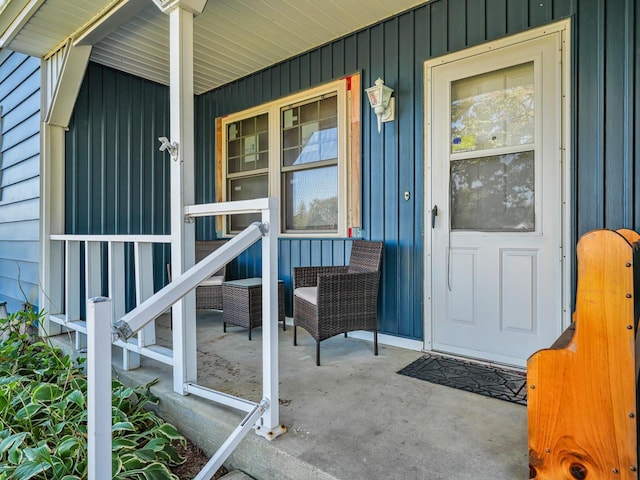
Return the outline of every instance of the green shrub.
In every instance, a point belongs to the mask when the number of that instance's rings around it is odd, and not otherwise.
[[[6,319],[0,319],[0,410],[0,480],[55,479],[67,480],[87,478],[87,379],[81,368],[59,350],[35,336],[35,329],[41,319],[33,309],[28,307],[25,311],[14,313]],[[185,440],[171,424],[165,423],[145,407],[158,401],[149,391],[150,384],[134,388],[126,387],[118,381],[112,380],[112,470],[114,479],[177,479],[168,468],[186,461],[176,452],[176,441],[185,444]]]

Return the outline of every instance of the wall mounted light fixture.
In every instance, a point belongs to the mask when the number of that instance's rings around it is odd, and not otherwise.
[[[368,96],[369,102],[377,117],[378,133],[381,133],[381,123],[395,120],[395,100],[392,94],[394,90],[384,84],[384,81],[379,77],[375,82],[374,86],[370,87],[365,90]]]
[[[170,142],[167,137],[158,137],[159,142],[160,141],[161,145],[159,148],[160,151],[168,151],[171,157],[175,161],[178,157],[178,146],[177,142]]]

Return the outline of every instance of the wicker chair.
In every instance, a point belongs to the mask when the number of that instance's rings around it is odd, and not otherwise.
[[[383,243],[357,240],[353,242],[349,266],[317,267],[294,267],[293,323],[294,327],[293,344],[297,345],[297,326],[303,327],[316,341],[316,364],[320,366],[320,342],[341,333],[357,330],[372,330],[374,334],[374,354],[378,355],[377,330],[377,303]]]
[[[211,309],[222,310],[222,284],[225,280],[226,266],[223,267],[212,276],[201,283],[196,289],[196,309]],[[198,262],[207,256],[212,252],[226,243],[226,240],[204,240],[195,242],[195,262]]]

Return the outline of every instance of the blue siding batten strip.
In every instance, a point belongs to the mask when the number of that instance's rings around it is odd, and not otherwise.
[[[629,47],[627,26],[628,0],[625,0],[626,8],[621,8],[613,3],[605,4],[605,17],[621,28],[607,28],[605,32],[605,46],[607,53],[605,60],[604,92],[609,91],[619,91],[627,94],[608,98],[603,106],[604,108],[606,137],[612,138],[619,135],[619,141],[606,142],[604,146],[604,172],[605,204],[604,208],[606,213],[605,226],[611,228],[617,228],[621,225],[631,225],[627,218],[627,199],[629,190],[628,184],[625,180],[625,172],[628,168],[628,158],[624,153],[629,149],[627,144],[628,136],[625,105],[628,98],[626,69],[617,69],[613,66],[619,64],[625,65]],[[609,192],[618,192],[618,195],[610,195]]]
[[[548,23],[552,20],[552,13],[553,0],[529,0],[529,10],[528,14],[530,27],[539,26]]]
[[[415,14],[412,12],[399,17],[398,29],[399,33],[398,46],[398,81],[397,85],[398,119],[398,193],[399,210],[398,215],[397,286],[397,316],[396,328],[399,334],[407,337],[422,338],[422,327],[417,328],[413,321],[404,321],[400,319],[413,319],[422,312],[415,309],[415,281],[413,263],[416,217],[420,214],[416,206],[415,192],[423,187],[416,184],[416,159],[414,138],[416,134],[416,106],[422,111],[421,104],[416,100],[422,98],[420,91],[422,84],[421,78],[416,82],[416,70],[422,71],[413,58],[415,33]],[[404,191],[409,192],[409,200],[404,199]]]
[[[507,0],[486,0],[486,36],[488,40],[498,38],[506,35],[507,29],[507,19],[505,15],[496,14],[496,12],[504,12],[506,9]]]
[[[507,24],[507,33],[512,34],[525,30],[529,25],[529,0],[506,0]]]
[[[638,154],[640,151],[640,135],[632,135],[633,141],[632,152],[633,163],[629,178],[634,179],[632,184],[634,201],[633,204],[634,208],[632,216],[633,220],[633,225],[640,226],[640,173],[640,168]],[[638,112],[640,112],[640,61],[635,60],[636,56],[634,54],[633,61],[629,68],[629,76],[633,75],[631,83],[634,94],[633,102],[627,102],[633,104],[633,113],[628,114],[632,119],[628,127],[631,132],[636,132],[639,127]],[[634,32],[640,24],[640,8],[636,7],[633,16]],[[636,52],[640,51],[640,34],[636,33],[634,37],[633,51]]]
[[[435,57],[443,54],[448,51],[447,33],[448,17],[448,4],[447,0],[442,0],[431,4],[431,13],[430,18],[431,22],[429,30],[431,35],[430,42],[430,57]]]
[[[635,34],[634,21],[638,4],[633,0],[626,0],[624,21],[625,25],[625,43],[623,63],[624,67],[623,90],[626,100],[623,104],[624,151],[623,150],[624,168],[622,173],[623,179],[634,179],[634,167],[633,142],[635,137],[634,116],[635,93],[633,87],[634,74],[635,42],[638,35]],[[634,224],[633,220],[634,204],[634,181],[625,181],[623,193],[623,225],[630,227]]]
[[[578,191],[576,204],[578,228],[577,237],[588,231],[605,225],[603,196],[604,192],[604,104],[604,27],[605,21],[604,2],[597,0],[580,0],[580,8],[578,12],[577,79],[577,88],[578,92],[576,118],[577,129],[576,158],[580,160],[576,167]]]
[[[467,15],[466,8],[467,0],[448,0],[448,11],[449,9],[448,19],[447,38],[448,36],[447,49],[453,51],[463,49],[467,44]]]

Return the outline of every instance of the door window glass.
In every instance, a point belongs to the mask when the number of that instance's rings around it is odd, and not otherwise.
[[[531,144],[534,142],[534,72],[533,61],[524,64],[454,81],[451,86],[451,153],[456,153]]]
[[[534,151],[527,151],[518,153],[452,161],[450,165],[451,209],[451,229],[456,230],[529,232],[535,230],[534,205]]]

